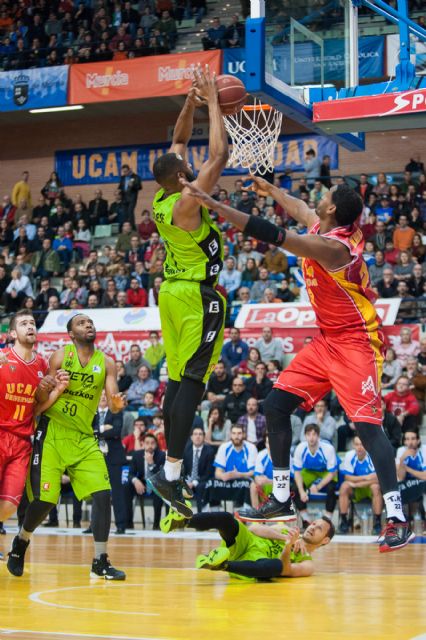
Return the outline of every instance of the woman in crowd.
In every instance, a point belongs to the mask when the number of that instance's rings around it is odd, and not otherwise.
[[[259,271],[255,261],[253,258],[247,258],[246,266],[242,273],[241,286],[249,287],[250,289],[254,282],[254,281],[258,280],[259,275]]]
[[[225,419],[222,410],[217,407],[211,407],[208,414],[206,425],[206,431],[205,442],[213,446],[218,447],[224,442],[228,441],[231,427],[231,423],[229,419]]]
[[[413,261],[409,252],[407,251],[401,251],[399,255],[399,259],[398,263],[394,269],[395,280],[401,281],[408,282],[412,274],[413,265]]]
[[[413,238],[412,249],[411,248],[413,258],[415,258],[418,263],[422,264],[425,259],[426,248],[423,244],[422,237],[420,233],[416,233]]]
[[[241,362],[236,373],[237,375],[250,376],[255,375],[255,368],[258,363],[261,362],[261,356],[259,350],[255,347],[250,347],[249,352],[248,359]]]
[[[62,195],[62,184],[59,178],[57,172],[53,171],[41,191],[42,195],[46,197],[52,203],[59,197]]]
[[[397,359],[395,352],[393,348],[389,347],[386,352],[386,354],[383,366],[382,381],[382,389],[388,389],[393,388],[397,380],[402,373],[402,369],[401,365]]]

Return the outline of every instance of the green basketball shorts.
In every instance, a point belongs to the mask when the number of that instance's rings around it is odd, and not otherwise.
[[[111,490],[108,473],[104,457],[94,436],[86,435],[75,429],[42,416],[36,430],[29,474],[27,481],[27,489],[30,500],[36,499],[56,504],[60,495],[62,474],[66,473],[70,478],[73,490],[78,500],[83,500],[98,491]]]
[[[219,359],[223,343],[226,301],[222,295],[213,288],[194,281],[169,280],[162,284],[159,297],[159,305],[162,333],[168,368],[169,379],[180,381],[183,376],[200,381],[206,382]]]

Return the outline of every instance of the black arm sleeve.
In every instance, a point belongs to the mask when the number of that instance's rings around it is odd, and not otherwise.
[[[260,217],[251,215],[247,224],[244,230],[244,233],[269,244],[273,244],[277,246],[281,246],[285,240],[286,234],[286,230],[281,227],[279,227]]]

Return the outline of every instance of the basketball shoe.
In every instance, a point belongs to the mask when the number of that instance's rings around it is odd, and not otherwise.
[[[395,522],[389,519],[386,523],[378,539],[380,553],[391,552],[405,547],[410,541],[414,540],[415,536],[414,532],[411,530],[408,522]]]
[[[296,509],[295,508],[291,497],[284,503],[278,501],[272,493],[266,502],[261,505],[258,509],[249,508],[247,509],[242,509],[236,512],[236,517],[244,522],[267,521],[273,521],[277,522],[288,521],[292,521],[297,519]]]
[[[170,509],[168,514],[160,522],[160,530],[164,533],[169,533],[172,531],[185,528],[187,524],[187,519],[176,511]]]
[[[191,518],[193,514],[191,507],[188,504],[183,494],[183,484],[181,479],[174,481],[168,481],[166,478],[164,468],[161,468],[158,472],[147,479],[147,484],[151,490],[155,492],[165,503],[185,518]]]
[[[101,554],[99,558],[93,559],[90,575],[91,578],[99,578],[112,581],[123,581],[126,579],[126,575],[123,571],[115,569],[111,564],[106,553],[105,554]]]
[[[224,547],[219,547],[214,549],[207,555],[199,555],[196,559],[195,565],[197,569],[206,569],[215,571],[220,570],[226,570],[227,562],[230,556],[230,552],[228,548]]]
[[[17,536],[16,535],[12,542],[12,546],[10,551],[8,554],[7,567],[10,573],[16,577],[20,577],[23,575],[24,569],[25,554],[30,542],[22,539]]]

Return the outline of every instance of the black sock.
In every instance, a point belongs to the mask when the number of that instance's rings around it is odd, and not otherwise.
[[[347,514],[341,513],[341,521],[343,522],[347,522]]]
[[[362,422],[356,422],[355,426],[364,447],[371,457],[379,482],[382,494],[384,495],[390,492],[399,491],[394,457],[394,450],[382,428],[378,425]]]
[[[224,568],[227,571],[231,573],[235,573],[243,576],[264,579],[278,577],[282,574],[283,566],[281,559],[268,559],[266,558],[255,561],[244,560],[242,561],[231,561],[227,562]]]
[[[203,513],[195,514],[188,522],[188,526],[199,531],[204,531],[212,529],[217,529],[221,537],[225,542],[228,548],[235,543],[236,536],[238,535],[239,527],[238,521],[229,512],[214,512],[210,513]]]
[[[111,494],[109,490],[102,490],[104,491],[99,491],[92,494],[92,503],[91,526],[95,542],[105,542],[108,540],[111,523]]]
[[[49,513],[52,508],[55,507],[55,504],[36,499],[28,505],[23,522],[22,527],[26,531],[30,533],[34,532],[36,528],[40,525]]]
[[[178,392],[180,386],[180,382],[173,380],[169,379],[167,383],[166,393],[165,393],[163,405],[163,411],[165,434],[166,443],[168,446],[169,438],[170,434],[171,422],[170,414],[173,403]]]
[[[183,459],[183,453],[190,434],[197,408],[200,403],[205,390],[205,386],[203,382],[183,377],[180,383],[169,413],[170,419],[170,429],[168,441],[168,456],[179,460]]]
[[[267,397],[264,403],[264,411],[266,419],[268,432],[271,456],[274,468],[279,469],[289,469],[290,463],[290,453],[292,438],[291,415],[294,410],[303,402],[302,398],[294,394],[274,388]]]

